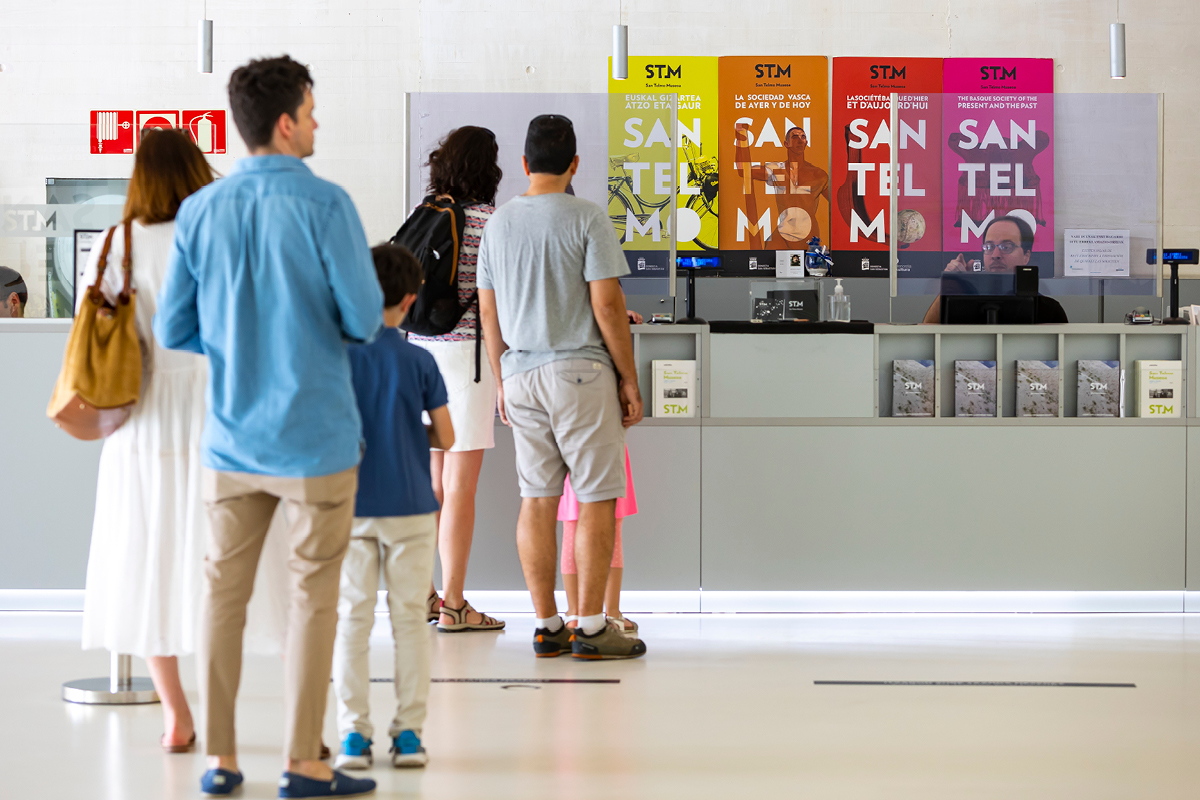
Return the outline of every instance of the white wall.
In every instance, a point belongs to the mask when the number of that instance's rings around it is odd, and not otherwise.
[[[1195,0],[1122,0],[1119,12],[1128,29],[1129,79],[1115,82],[1108,77],[1108,24],[1116,19],[1117,3],[1086,0],[941,0],[689,0],[562,0],[443,0],[436,2],[385,0],[209,0],[207,15],[216,22],[214,74],[196,72],[196,21],[202,17],[202,0],[0,0],[0,203],[43,202],[45,177],[122,177],[131,169],[131,157],[88,155],[89,108],[224,107],[228,72],[248,58],[287,52],[313,68],[320,129],[312,169],[349,189],[373,241],[390,235],[402,219],[402,96],[405,91],[604,92],[612,24],[625,14],[633,54],[772,54],[1054,57],[1058,92],[1165,92],[1166,124],[1165,224],[1167,246],[1200,245],[1200,160],[1195,143],[1200,117],[1199,61],[1191,39],[1200,29],[1200,3]],[[230,155],[212,159],[223,172],[243,150],[230,124]],[[1120,142],[1113,141],[1114,158],[1120,158]]]

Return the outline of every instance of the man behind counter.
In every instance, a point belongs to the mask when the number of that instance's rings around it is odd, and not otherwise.
[[[21,275],[11,268],[0,266],[0,318],[20,318],[24,316],[24,310],[29,297],[27,287]]]
[[[1016,268],[1029,263],[1035,235],[1027,222],[1015,216],[1004,216],[993,220],[984,230],[982,247],[984,273],[1013,273]],[[1060,304],[1054,299],[1040,295],[1037,299],[1037,322],[1042,323],[1066,323],[1068,319]],[[923,320],[924,323],[939,323],[941,312],[941,295],[934,299]],[[968,267],[964,256],[961,252],[946,268],[945,273],[959,272],[967,273]]]

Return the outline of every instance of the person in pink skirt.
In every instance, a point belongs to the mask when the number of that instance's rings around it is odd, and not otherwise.
[[[624,617],[620,609],[620,598],[623,570],[622,524],[623,518],[637,514],[638,508],[628,451],[626,447],[625,455],[626,489],[624,497],[617,498],[615,508],[616,522],[613,555],[605,593],[605,612],[608,618],[620,622],[627,636],[636,636],[638,628],[636,623]],[[568,475],[560,501],[557,517],[563,524],[563,538],[561,552],[561,570],[568,606],[566,620],[568,627],[576,626],[578,607],[578,582],[574,551],[574,538],[580,511],[578,502]]]

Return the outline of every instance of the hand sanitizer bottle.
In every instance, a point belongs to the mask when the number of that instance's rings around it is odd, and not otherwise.
[[[848,296],[844,294],[844,290],[841,282],[842,278],[835,278],[836,284],[833,294],[829,298],[829,309],[828,320],[835,321],[849,322],[851,318],[850,313],[850,300]]]

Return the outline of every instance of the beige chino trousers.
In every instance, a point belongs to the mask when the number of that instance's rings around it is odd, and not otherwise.
[[[205,743],[208,756],[236,754],[235,709],[241,674],[243,637],[247,609],[264,540],[279,502],[288,506],[289,590],[288,627],[284,655],[285,757],[298,760],[318,760],[330,679],[341,565],[348,546],[357,484],[357,467],[331,475],[312,478],[292,478],[203,470],[203,495],[210,522],[197,658],[201,703],[206,712]]]

